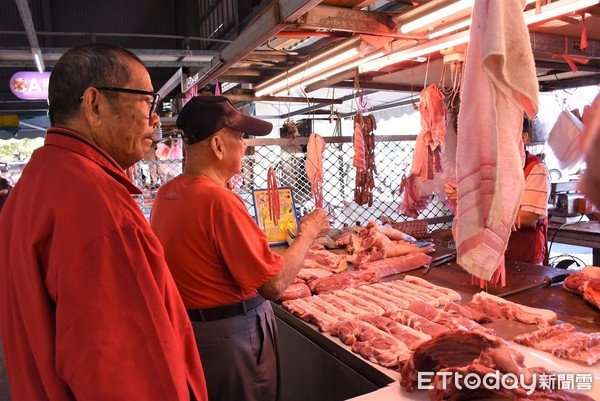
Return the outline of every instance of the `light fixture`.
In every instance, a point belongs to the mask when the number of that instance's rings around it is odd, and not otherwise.
[[[400,33],[406,33],[425,27],[444,19],[450,16],[468,9],[473,6],[473,0],[460,0],[456,2],[429,13],[412,21],[405,23],[400,26]]]
[[[354,59],[360,56],[360,52],[358,48],[359,42],[359,38],[355,37],[346,42],[342,45],[324,52],[310,60],[294,67],[288,71],[268,80],[264,83],[256,86],[255,91],[255,96],[259,97],[265,95],[276,93],[286,88],[295,86],[316,75],[321,76],[326,71],[343,64],[347,61]]]
[[[41,73],[43,73],[45,69],[44,62],[42,56],[41,49],[39,48],[32,48],[31,50],[33,55],[37,70]]]
[[[432,40],[410,48],[401,50],[368,62],[359,65],[359,71],[360,73],[377,70],[388,65],[394,64],[421,56],[450,47],[466,43],[469,39],[469,31],[464,31],[444,38]]]
[[[307,86],[318,81],[323,80],[337,74],[354,68],[360,64],[379,58],[385,54],[383,51],[377,51],[368,55],[351,61],[347,63],[342,63],[335,67],[319,74],[316,74],[309,78],[301,81],[289,87],[290,90],[296,89],[301,86]],[[283,89],[278,92],[277,91],[273,92],[276,95],[284,94]]]
[[[460,30],[461,29],[470,26],[471,22],[471,17],[469,17],[465,19],[454,24],[448,26],[439,30],[434,31],[428,35],[429,40],[430,39],[434,39],[438,37],[443,36],[449,33]]]
[[[541,13],[535,13],[535,9],[528,11],[524,13],[525,21],[527,25],[532,25],[547,20],[551,19],[590,7],[599,3],[599,0],[563,0],[551,3],[541,7]]]
[[[359,72],[363,73],[369,71],[377,70],[386,66],[438,51],[450,47],[469,42],[470,30],[466,30],[440,39],[435,39],[407,49],[400,49],[380,58],[359,65]],[[587,8],[600,3],[600,0],[561,0],[541,7],[541,11],[537,14],[535,9],[530,10],[523,13],[525,22],[528,25],[551,19]],[[533,0],[527,2],[530,4]]]
[[[462,20],[453,24],[447,26],[447,27],[437,30],[435,30],[428,35],[428,39],[434,39],[438,37],[443,36],[449,33],[457,31],[466,27],[470,26],[471,22],[471,16]],[[535,2],[537,0],[527,0],[526,5],[530,4]]]

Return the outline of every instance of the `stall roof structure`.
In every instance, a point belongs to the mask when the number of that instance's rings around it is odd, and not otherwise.
[[[36,57],[44,71],[50,71],[60,56],[70,47],[87,42],[106,42],[128,48],[137,54],[148,66],[155,87],[175,110],[185,91],[214,92],[216,84],[234,102],[269,102],[286,105],[273,109],[279,119],[304,114],[330,113],[333,107],[355,101],[359,90],[377,107],[413,103],[424,86],[438,82],[450,91],[458,91],[471,8],[473,0],[392,0],[142,0],[90,2],[67,0],[9,0],[0,15],[0,113],[26,116],[46,114],[47,102],[18,99],[10,90],[10,79],[17,71],[36,71]],[[528,0],[525,10],[541,91],[598,84],[600,80],[600,0]],[[431,20],[419,26],[424,17]]]

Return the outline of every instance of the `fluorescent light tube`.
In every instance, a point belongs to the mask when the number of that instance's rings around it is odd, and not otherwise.
[[[399,62],[411,59],[450,47],[459,45],[468,42],[470,31],[465,31],[440,39],[429,41],[420,45],[399,51],[386,56],[381,57],[370,62],[367,62],[359,65],[359,72],[363,73],[369,71],[377,70],[385,66],[395,64]]]
[[[43,73],[45,69],[45,68],[40,49],[32,49],[32,51],[37,70],[41,73]]]
[[[324,72],[347,61],[358,57],[360,53],[357,47],[353,47],[336,55],[329,57],[325,57],[323,61],[317,63],[311,66],[306,63],[295,67],[288,73],[281,74],[256,88],[255,95],[259,97],[268,94],[272,94],[288,87],[294,86],[314,76]]]
[[[429,13],[422,17],[401,25],[400,28],[400,33],[407,33],[426,26],[441,20],[459,12],[463,11],[473,6],[473,0],[459,0],[459,1],[435,11]]]
[[[529,25],[554,18],[587,8],[597,4],[600,2],[599,0],[562,0],[557,2],[551,3],[541,7],[541,12],[537,14],[535,13],[536,9],[525,12],[524,15],[526,24]]]
[[[470,30],[466,30],[440,39],[435,39],[408,49],[401,50],[375,60],[359,65],[359,72],[363,73],[369,71],[377,70],[386,66],[438,51],[450,47],[469,42]],[[536,13],[535,9],[530,10],[523,13],[525,22],[528,25],[551,19],[590,7],[599,3],[600,0],[561,0],[542,7],[540,13]],[[535,0],[528,0],[529,4]]]

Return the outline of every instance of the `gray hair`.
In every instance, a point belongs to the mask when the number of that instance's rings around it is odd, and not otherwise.
[[[93,86],[113,86],[117,87],[125,85],[130,79],[130,71],[124,61],[128,59],[135,61],[143,65],[142,61],[133,53],[125,49],[111,45],[93,43],[75,47],[67,51],[58,61],[52,71],[49,83],[49,115],[51,124],[65,124],[79,110],[81,97],[87,88]]]

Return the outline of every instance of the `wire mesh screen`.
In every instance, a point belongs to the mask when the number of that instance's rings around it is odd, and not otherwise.
[[[413,220],[399,213],[400,199],[399,190],[402,176],[409,174],[415,142],[415,136],[376,137],[375,152],[377,172],[374,176],[373,202],[371,206],[357,204],[354,200],[356,169],[351,165],[354,153],[351,137],[323,137],[326,144],[323,159],[323,206],[331,218],[332,228],[340,228],[357,224],[364,225],[370,221],[385,219],[395,222],[401,222]],[[312,210],[315,205],[305,167],[307,138],[280,139],[247,139],[248,149],[242,163],[242,173],[232,179],[233,190],[243,198],[250,214],[256,217],[253,201],[253,190],[267,189],[267,172],[270,167],[275,168],[278,186],[291,188],[299,218]],[[136,185],[144,191],[144,195],[139,198],[140,206],[146,215],[149,214],[155,190],[161,185],[181,172],[182,160],[162,160],[160,161],[140,161],[136,167]],[[422,210],[417,219],[429,221],[429,231],[439,228],[448,228],[452,214],[443,203],[434,197],[426,209]]]

